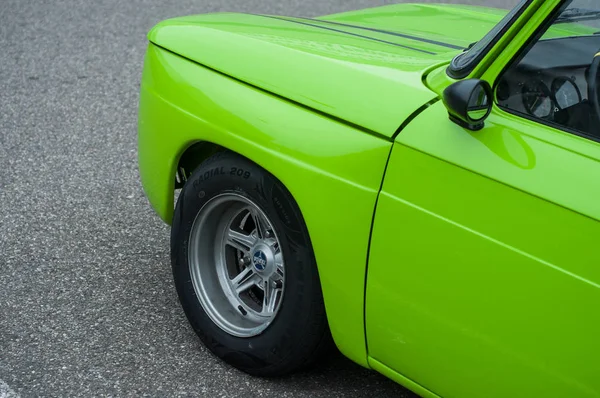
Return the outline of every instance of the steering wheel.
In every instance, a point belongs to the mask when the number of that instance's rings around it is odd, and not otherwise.
[[[600,50],[594,57],[590,68],[588,82],[588,99],[592,107],[595,114],[596,122],[600,122],[600,93],[599,86],[600,82],[599,78],[600,68]]]

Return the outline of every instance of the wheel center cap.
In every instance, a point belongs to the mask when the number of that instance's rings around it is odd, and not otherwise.
[[[267,257],[265,253],[261,250],[256,250],[253,255],[252,260],[253,265],[257,271],[263,271],[266,269],[267,265]]]

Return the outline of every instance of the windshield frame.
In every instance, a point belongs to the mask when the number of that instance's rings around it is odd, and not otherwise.
[[[464,51],[453,58],[447,69],[447,73],[451,78],[460,79],[467,77],[523,14],[535,0],[522,0],[522,2],[509,11],[503,19],[479,41],[475,43]],[[458,62],[464,57],[471,58],[463,65]]]

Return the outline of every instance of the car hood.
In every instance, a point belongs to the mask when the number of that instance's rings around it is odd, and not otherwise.
[[[393,136],[399,125],[420,107],[437,97],[422,82],[425,73],[433,67],[446,63],[470,43],[479,39],[503,16],[502,11],[486,8],[439,5],[421,5],[401,4],[321,17],[316,19],[228,13],[196,15],[162,21],[149,32],[149,40],[156,45],[256,88],[273,94],[378,135],[388,138]]]

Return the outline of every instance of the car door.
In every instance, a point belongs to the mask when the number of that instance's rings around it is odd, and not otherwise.
[[[404,383],[415,383],[441,397],[600,397],[600,168],[600,146],[598,139],[548,121],[547,115],[526,115],[496,102],[482,130],[470,131],[451,122],[442,100],[426,109],[401,132],[393,147],[374,220],[366,289],[366,329],[370,365]],[[507,72],[492,78],[498,84]]]

